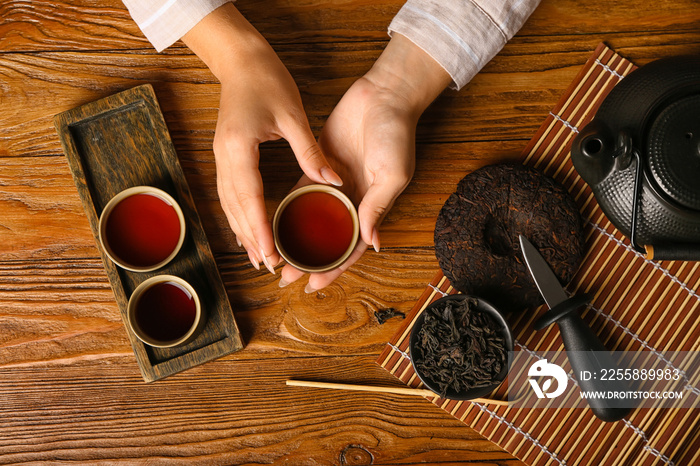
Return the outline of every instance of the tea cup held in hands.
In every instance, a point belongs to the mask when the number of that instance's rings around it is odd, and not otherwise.
[[[336,268],[346,261],[353,251],[359,238],[359,220],[356,208],[348,197],[338,189],[325,185],[308,185],[295,190],[287,195],[280,204],[273,218],[273,231],[275,244],[282,258],[293,267],[305,272],[325,272]]]

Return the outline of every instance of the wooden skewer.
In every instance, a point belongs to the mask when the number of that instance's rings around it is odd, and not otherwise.
[[[386,387],[362,385],[355,385],[345,384],[295,380],[287,380],[285,385],[292,386],[334,389],[375,392],[398,394],[414,395],[438,397],[437,394],[428,389],[401,387]],[[509,400],[499,400],[480,398],[475,398],[468,401],[491,404],[502,406],[508,406]]]
[[[363,385],[355,385],[335,383],[295,380],[287,380],[286,383],[289,386],[293,386],[317,388],[338,389],[344,390],[377,392],[386,393],[411,395],[430,396],[437,396],[435,393],[428,389],[401,387],[387,387]]]

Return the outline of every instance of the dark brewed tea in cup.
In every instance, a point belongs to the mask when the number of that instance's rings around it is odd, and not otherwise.
[[[335,262],[345,254],[353,240],[353,219],[349,210],[345,203],[335,195],[325,192],[307,192],[291,200],[280,214],[277,232],[279,242],[283,250],[294,262],[312,267],[321,267]]]
[[[138,272],[147,272],[159,269],[169,263],[178,253],[184,243],[186,224],[184,215],[176,200],[167,192],[151,186],[135,186],[121,191],[108,202],[101,213],[99,221],[99,239],[105,253],[116,265],[128,270]]]
[[[135,267],[148,267],[164,261],[177,247],[181,233],[180,220],[176,211],[171,203],[156,194],[149,193],[133,194],[123,199],[115,205],[109,214],[106,224],[105,238],[114,255],[122,261]]]
[[[165,281],[151,286],[141,293],[137,299],[135,306],[134,317],[136,325],[148,339],[159,342],[171,342],[179,340],[187,334],[193,326],[197,317],[197,308],[195,298],[185,287],[173,281]]]

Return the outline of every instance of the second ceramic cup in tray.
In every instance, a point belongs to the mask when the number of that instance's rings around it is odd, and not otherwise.
[[[153,90],[150,85],[142,85],[57,115],[55,123],[80,196],[99,249],[124,322],[126,322],[128,300],[136,287],[151,276],[166,274],[174,275],[187,281],[195,288],[207,313],[207,323],[197,338],[183,346],[171,348],[157,348],[144,344],[126,327],[142,375],[146,381],[153,381],[241,349],[243,344],[224,285],[221,278]],[[175,258],[159,270],[144,273],[126,270],[114,264],[99,245],[99,216],[111,198],[124,189],[140,185],[154,186],[171,195],[180,206],[185,217],[187,235],[181,249]]]

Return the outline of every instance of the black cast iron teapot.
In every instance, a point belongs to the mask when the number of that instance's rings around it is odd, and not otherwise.
[[[654,260],[700,260],[700,55],[674,57],[657,60],[635,70],[617,84],[604,100],[594,118],[575,138],[572,148],[572,160],[577,171],[591,187],[600,206],[611,222],[630,239],[634,248]]]

